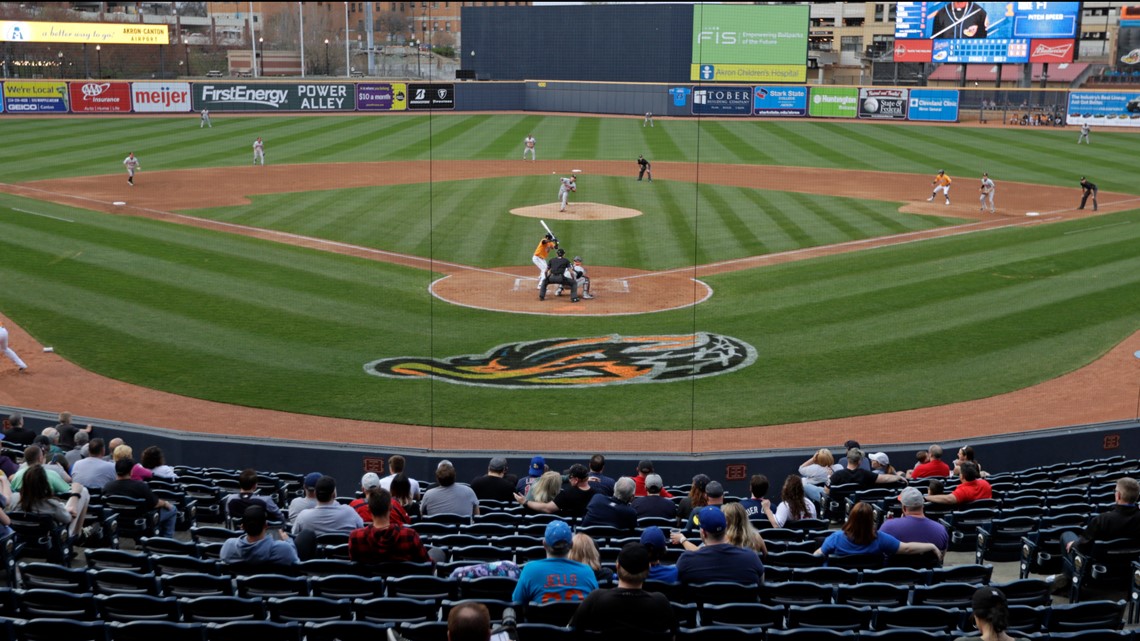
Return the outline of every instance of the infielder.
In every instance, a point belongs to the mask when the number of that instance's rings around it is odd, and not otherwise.
[[[643,175],[648,174],[648,181],[652,182],[651,164],[645,159],[643,155],[639,155],[637,162],[639,167],[638,181],[642,181]]]
[[[27,369],[26,363],[18,356],[16,352],[9,347],[9,334],[6,328],[0,322],[0,350],[2,350],[5,356],[15,364],[21,372]]]
[[[524,147],[523,158],[524,162],[529,152],[533,162],[536,158],[536,148],[535,150],[536,140],[531,133],[524,141]]]
[[[931,203],[940,191],[945,195],[945,205],[950,205],[949,193],[950,185],[952,181],[950,177],[946,174],[944,170],[940,170],[932,182],[934,188],[931,196],[926,200]]]
[[[212,129],[212,124],[210,118],[208,109],[203,109],[201,112],[200,128],[207,127]]]
[[[654,127],[653,115],[652,112],[646,112],[643,122],[643,127],[647,126]]]
[[[253,164],[256,165],[261,164],[263,167],[265,163],[264,154],[264,145],[261,137],[258,137],[252,146],[253,148]]]
[[[558,240],[551,234],[547,233],[540,241],[533,254],[532,261],[539,270],[539,283],[537,288],[541,290],[545,282],[546,273],[548,266],[547,261],[547,257],[551,249],[558,249]]]
[[[133,180],[136,172],[141,169],[139,161],[132,152],[124,159],[123,164],[126,167],[128,175],[128,184],[132,186],[135,184]]]
[[[1091,144],[1089,138],[1090,129],[1090,125],[1086,122],[1081,125],[1079,138],[1078,139],[1077,144],[1080,144],[1082,140],[1087,144]]]
[[[980,211],[985,211],[987,202],[988,202],[990,213],[995,213],[995,206],[994,202],[995,186],[994,182],[989,177],[985,171],[982,175],[980,189]]]
[[[1089,197],[1091,196],[1093,204],[1093,211],[1098,211],[1097,194],[1098,190],[1096,185],[1092,183],[1082,176],[1080,180],[1080,185],[1083,191],[1082,197],[1079,209],[1083,210]]]
[[[568,197],[570,192],[576,192],[576,176],[572,176],[568,178],[560,178],[559,198],[561,205],[560,212],[564,212],[568,206]]]

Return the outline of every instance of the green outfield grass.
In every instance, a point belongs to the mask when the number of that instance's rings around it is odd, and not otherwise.
[[[59,354],[95,372],[145,386],[225,402],[314,414],[421,424],[539,429],[687,429],[782,423],[898,410],[990,396],[1047,380],[1086,365],[1140,327],[1140,210],[1060,224],[996,230],[709,277],[714,297],[695,308],[639,316],[562,318],[487,312],[452,306],[429,297],[428,286],[439,274],[147,220],[120,217],[0,195],[0,282],[5,283],[0,309]],[[1094,146],[1075,147],[1073,131],[871,125],[824,122],[674,121],[646,130],[634,119],[464,115],[400,117],[220,117],[205,131],[192,119],[0,120],[7,147],[22,152],[0,158],[4,181],[119,172],[126,151],[136,151],[147,170],[247,164],[251,139],[265,136],[270,163],[419,159],[494,159],[521,156],[521,139],[532,130],[539,139],[539,158],[629,158],[643,152],[655,160],[781,164],[926,173],[936,168],[973,176],[983,168],[1000,180],[1069,185],[1083,172],[1106,190],[1140,193],[1134,178],[1135,135],[1100,133]],[[953,220],[898,214],[896,203],[659,181],[650,196],[622,177],[591,177],[590,200],[645,210],[640,218],[589,224],[566,221],[558,234],[596,263],[659,269],[951,224]],[[249,206],[201,211],[198,215],[482,266],[527,264],[536,221],[502,215],[511,206],[552,202],[548,179],[516,178],[255,197]],[[384,357],[473,355],[508,342],[563,337],[691,333],[695,330],[726,334],[751,343],[759,352],[756,364],[732,374],[678,383],[548,391],[495,390],[434,382],[383,379],[363,374],[364,363]],[[433,203],[431,218],[407,206],[426,197]]]

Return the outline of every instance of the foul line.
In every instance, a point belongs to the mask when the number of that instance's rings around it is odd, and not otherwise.
[[[14,211],[36,216],[47,218],[69,223],[73,223],[74,220],[67,219],[42,213],[34,212],[17,208],[10,208]]]
[[[1062,235],[1068,235],[1072,234],[1081,233],[1109,228],[1124,225],[1130,224],[1132,221],[1123,221],[1125,222],[1116,223],[1077,230],[1066,232]]]

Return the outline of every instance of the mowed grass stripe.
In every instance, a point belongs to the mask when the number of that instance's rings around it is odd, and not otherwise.
[[[504,129],[497,137],[479,146],[474,144],[470,154],[471,158],[490,159],[522,159],[525,138],[541,128],[541,124],[545,118],[541,116],[515,116],[516,122],[510,123],[509,119],[499,116],[495,125]],[[536,158],[538,150],[538,140],[536,135]]]

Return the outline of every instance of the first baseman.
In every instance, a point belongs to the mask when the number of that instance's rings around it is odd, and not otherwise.
[[[536,141],[532,133],[524,141],[524,145],[523,160],[525,160],[528,154],[528,152],[533,162],[536,158],[536,148],[535,150]]]
[[[568,196],[570,192],[576,192],[576,176],[572,176],[568,178],[561,178],[560,180],[559,197],[561,205],[560,212],[564,212],[568,205]]]
[[[0,348],[5,356],[15,364],[21,372],[27,369],[26,363],[18,356],[16,352],[9,347],[9,334],[6,328],[0,322]]]
[[[994,202],[995,186],[994,182],[989,178],[988,173],[983,172],[980,187],[980,211],[985,211],[988,200],[990,213],[995,213],[995,206]]]
[[[539,269],[539,282],[538,289],[542,289],[545,279],[547,268],[547,257],[551,249],[558,248],[558,240],[551,234],[547,233],[540,241],[533,254],[532,261]]]
[[[937,194],[942,191],[945,197],[945,205],[950,205],[949,193],[950,185],[952,181],[950,177],[946,174],[944,170],[940,170],[932,182],[934,188],[931,196],[926,200],[929,202],[933,201]]]
[[[1087,180],[1083,175],[1080,180],[1080,185],[1083,190],[1081,202],[1079,208],[1083,210],[1089,197],[1091,196],[1093,204],[1093,210],[1098,211],[1097,194],[1098,190],[1096,185]]]
[[[264,152],[264,145],[261,137],[258,137],[252,146],[253,148],[253,164],[256,165],[258,164],[265,165]]]
[[[210,118],[208,109],[204,109],[201,111],[200,128],[206,127],[212,128],[212,124]]]
[[[123,163],[127,170],[128,174],[128,184],[132,186],[135,184],[133,180],[136,172],[141,169],[139,161],[132,152],[124,159]]]
[[[1091,144],[1089,138],[1090,130],[1090,126],[1087,122],[1082,124],[1080,130],[1080,134],[1077,143],[1078,145],[1083,140],[1087,144]]]

